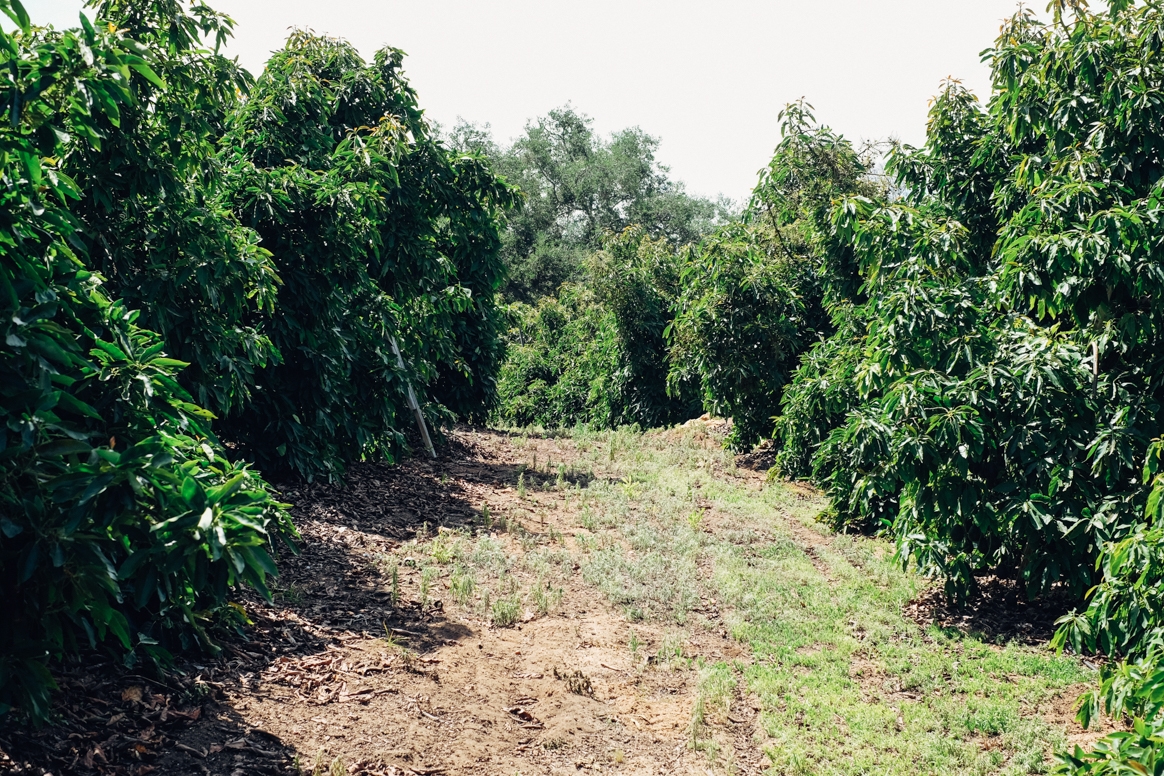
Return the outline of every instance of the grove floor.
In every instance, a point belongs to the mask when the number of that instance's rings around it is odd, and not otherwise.
[[[1047,772],[1052,751],[1097,737],[1072,721],[1074,699],[1095,680],[1094,667],[1046,649],[1050,609],[1008,604],[1009,620],[988,603],[966,613],[944,612],[924,580],[902,570],[881,540],[832,534],[814,520],[827,505],[813,490],[738,467],[721,448],[714,424],[696,422],[666,431],[576,432],[557,436],[461,428],[436,460],[355,467],[345,488],[297,485],[285,491],[302,534],[300,555],[281,557],[274,604],[247,599],[251,642],[233,642],[219,660],[185,664],[183,676],[161,681],[134,667],[80,663],[62,672],[61,725],[41,731],[0,730],[0,773],[244,774],[256,773],[357,774],[1019,774]]]

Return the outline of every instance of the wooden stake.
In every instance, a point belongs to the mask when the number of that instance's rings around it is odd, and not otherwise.
[[[437,458],[433,444],[430,437],[424,417],[410,381],[405,377],[409,407],[413,411],[422,439],[432,460]],[[396,339],[393,335],[389,340],[402,373],[405,369],[405,365]]]

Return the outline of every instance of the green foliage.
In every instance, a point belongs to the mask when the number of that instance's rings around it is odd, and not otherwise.
[[[1022,11],[1007,24],[989,56],[996,90],[985,112],[961,85],[949,82],[933,105],[924,149],[897,148],[888,166],[899,185],[898,200],[882,206],[854,197],[834,211],[835,239],[852,250],[863,277],[864,332],[840,332],[805,362],[779,425],[796,444],[784,451],[793,468],[803,471],[807,420],[846,417],[818,447],[811,465],[828,487],[842,524],[884,524],[896,539],[900,559],[945,577],[950,594],[965,596],[984,570],[1018,576],[1033,595],[1061,582],[1081,594],[1097,580],[1087,611],[1063,619],[1056,643],[1129,658],[1105,668],[1099,691],[1083,698],[1080,719],[1087,724],[1099,710],[1132,717],[1132,732],[1109,735],[1092,750],[1060,755],[1058,773],[1159,773],[1164,766],[1161,750],[1160,589],[1164,580],[1158,472],[1161,399],[1160,212],[1160,129],[1144,85],[1160,81],[1158,45],[1164,25],[1158,6],[1121,4],[1097,15],[1076,4],[1049,27]],[[1147,459],[1143,487],[1136,464]],[[838,391],[832,377],[850,383]]]
[[[1159,514],[1164,485],[1160,471],[1163,443],[1157,439],[1149,449],[1145,479],[1151,486],[1145,522],[1133,525],[1118,538],[1104,545],[1098,563],[1101,579],[1089,593],[1089,607],[1081,614],[1068,615],[1061,620],[1055,642],[1059,647],[1070,646],[1077,652],[1099,652],[1110,655],[1142,656],[1148,652],[1164,650],[1164,525]]]
[[[1164,740],[1164,725],[1158,723],[1150,724],[1138,719],[1133,722],[1132,731],[1109,734],[1099,740],[1091,751],[1085,751],[1078,745],[1072,753],[1063,753],[1056,755],[1056,766],[1052,773],[1079,776],[1127,776],[1149,774],[1157,776],[1164,773],[1164,749],[1161,745]]]
[[[680,267],[688,250],[675,251],[664,239],[652,239],[636,226],[608,237],[604,249],[592,256],[588,270],[593,279],[589,288],[571,284],[561,288],[556,298],[542,298],[534,308],[517,302],[510,307],[515,324],[508,336],[509,348],[500,383],[499,420],[514,425],[568,426],[583,423],[606,428],[632,424],[654,427],[671,424],[699,413],[699,402],[691,390],[668,394],[667,381],[669,366],[664,332],[671,321],[674,301],[679,291]]]
[[[958,82],[948,82],[932,107],[924,148],[896,148],[888,166],[897,183],[894,200],[881,206],[865,197],[850,198],[833,211],[834,239],[857,262],[864,285],[847,293],[864,323],[812,351],[785,397],[783,466],[803,474],[815,424],[832,428],[812,455],[811,468],[831,494],[840,524],[885,526],[897,541],[899,558],[945,578],[951,595],[966,596],[984,571],[1015,576],[1035,595],[1061,583],[1080,595],[1095,583],[1087,611],[1064,618],[1055,641],[1078,651],[1095,650],[1130,660],[1104,669],[1100,690],[1084,699],[1080,718],[1086,723],[1100,710],[1133,718],[1133,731],[1106,736],[1093,751],[1060,756],[1060,773],[1158,773],[1164,771],[1159,617],[1164,570],[1161,500],[1159,411],[1164,394],[1161,241],[1161,132],[1153,93],[1164,75],[1159,54],[1164,14],[1157,3],[1114,3],[1104,13],[1090,13],[1084,2],[1056,2],[1051,26],[1022,10],[1008,22],[987,58],[993,69],[994,93],[985,111]]]
[[[499,319],[492,295],[504,272],[499,257],[499,209],[512,203],[512,194],[477,156],[452,154],[431,137],[414,93],[401,72],[402,52],[384,48],[368,65],[348,43],[297,31],[271,61],[234,117],[223,145],[233,156],[228,184],[244,222],[261,236],[283,283],[277,307],[266,328],[282,359],[257,375],[253,400],[226,422],[225,432],[265,468],[334,476],[349,462],[378,453],[390,455],[404,443],[401,428],[406,411],[405,378],[420,386],[433,381],[450,407],[464,417],[482,417],[493,401]],[[390,344],[396,338],[407,365],[402,373]],[[445,409],[433,404],[428,413],[438,418]]]
[[[1095,558],[1105,544],[1126,534],[1142,512],[1146,496],[1135,474],[1159,428],[1160,270],[1152,246],[1158,244],[1159,163],[1141,151],[1159,142],[1138,85],[1142,68],[1158,68],[1148,52],[1160,29],[1159,10],[1147,5],[1110,16],[1081,13],[1072,26],[1043,26],[1025,11],[1012,18],[990,55],[996,91],[986,112],[960,84],[949,82],[933,106],[925,148],[896,150],[889,164],[903,191],[900,200],[881,207],[861,198],[849,200],[835,214],[836,238],[853,249],[863,271],[869,321],[854,379],[859,402],[819,448],[817,462],[843,522],[889,525],[903,558],[944,576],[956,596],[972,590],[975,574],[990,568],[1019,576],[1033,595],[1062,580],[1081,594],[1092,583]]]
[[[1102,670],[1102,681],[1098,691],[1086,694],[1081,700],[1078,719],[1086,728],[1102,709],[1110,718],[1130,720],[1129,730],[1112,733],[1101,738],[1089,752],[1078,746],[1071,752],[1057,753],[1054,773],[1087,776],[1107,774],[1158,774],[1164,772],[1164,669],[1161,665],[1159,649],[1154,645],[1137,659],[1106,666]]]
[[[496,176],[488,159],[475,154],[447,154],[451,176],[446,171],[443,185],[433,187],[445,198],[444,213],[437,218],[440,225],[438,245],[453,265],[458,286],[468,298],[468,302],[447,312],[440,322],[441,330],[450,341],[452,355],[438,362],[436,379],[432,387],[432,396],[461,420],[484,423],[497,403],[497,381],[504,353],[503,334],[506,316],[498,303],[498,294],[506,271],[501,252],[501,230],[505,214],[512,212],[517,202],[516,193]]]
[[[863,403],[821,444],[817,463],[843,520],[888,522],[902,556],[946,577],[951,594],[965,595],[980,569],[1001,567],[1020,574],[1032,591],[1041,591],[1062,578],[1081,592],[1089,584],[1096,532],[1118,517],[1116,509],[1084,522],[1073,518],[1096,503],[1096,484],[1077,470],[1086,467],[1087,428],[1093,423],[1090,381],[1080,349],[1055,328],[1039,328],[1024,317],[995,310],[990,279],[965,275],[966,230],[960,224],[927,210],[895,205],[863,212],[858,208],[841,215],[841,229],[848,229],[850,212],[857,224],[850,234],[860,255],[878,257],[877,289],[855,382]]]
[[[528,124],[524,133],[509,148],[499,148],[491,139],[488,128],[460,123],[449,135],[454,147],[487,155],[501,174],[524,194],[522,209],[510,216],[504,236],[503,258],[509,274],[503,290],[506,298],[532,304],[543,296],[554,296],[562,283],[583,281],[589,256],[603,247],[607,235],[636,225],[652,238],[680,246],[696,241],[729,215],[728,206],[688,195],[655,158],[660,141],[637,128],[624,129],[605,140],[594,133],[591,119],[568,106],[556,109]]]
[[[834,240],[828,218],[834,198],[857,193],[878,196],[878,186],[865,178],[869,165],[848,142],[814,120],[810,107],[802,102],[789,105],[781,114],[781,140],[767,168],[762,171],[743,223],[726,226],[704,240],[681,276],[683,289],[671,334],[672,386],[687,382],[700,384],[706,409],[734,419],[729,445],[746,449],[771,434],[772,418],[779,414],[783,393],[802,354],[815,342],[828,336],[835,326],[825,309],[830,304],[840,304],[857,284],[852,248]],[[800,442],[784,442],[790,453],[803,459],[811,451],[790,452]],[[781,433],[792,433],[792,425]]]
[[[610,377],[617,371],[617,363],[613,316],[597,304],[592,292],[570,285],[562,288],[558,296],[542,298],[535,307],[516,302],[509,307],[512,324],[507,336],[508,350],[499,378],[499,400],[497,416],[500,421],[515,426],[538,425],[549,428],[586,424],[610,426],[612,417]]]
[[[272,533],[294,531],[255,473],[231,463],[208,427],[210,413],[196,405],[175,379],[183,363],[166,356],[159,336],[137,325],[139,315],[104,294],[101,277],[86,268],[79,222],[68,209],[83,196],[76,183],[58,167],[60,159],[81,144],[101,145],[102,127],[135,104],[134,77],[159,83],[142,47],[103,25],[52,35],[32,30],[18,3],[0,0],[0,6],[21,28],[13,34],[0,32],[0,57],[5,65],[4,122],[0,127],[0,293],[7,346],[0,361],[0,403],[5,421],[0,444],[0,592],[5,602],[0,630],[0,713],[15,705],[38,721],[48,717],[49,663],[86,645],[142,651],[153,659],[165,659],[168,648],[199,644],[213,649],[206,628],[222,619],[230,586],[245,582],[266,593],[265,577],[275,569],[264,547]]]
[[[1102,580],[1090,593],[1089,607],[1082,613],[1073,613],[1062,618],[1053,643],[1060,649],[1069,646],[1077,652],[1100,651],[1112,656],[1125,656],[1121,661],[1102,665],[1100,688],[1081,697],[1078,718],[1085,728],[1102,712],[1115,719],[1129,718],[1131,731],[1108,734],[1088,753],[1078,747],[1072,752],[1059,755],[1057,772],[1067,774],[1159,773],[1164,766],[1164,670],[1161,664],[1161,651],[1164,646],[1164,538],[1161,510],[1164,493],[1164,476],[1161,472],[1164,443],[1156,439],[1149,448],[1143,481],[1151,487],[1145,517],[1147,522],[1133,526],[1127,536],[1104,546],[1099,562]]]
[[[725,227],[706,239],[681,274],[682,293],[670,333],[672,386],[699,381],[707,410],[735,421],[728,443],[736,447],[749,447],[766,435],[779,408],[781,394],[808,333],[805,327],[803,302],[795,291],[794,266],[775,259],[762,249],[762,241],[748,226]]]
[[[827,480],[832,470],[832,460],[823,458],[813,459],[830,431],[841,425],[849,412],[859,403],[855,371],[861,359],[865,328],[864,309],[840,303],[832,309],[832,318],[837,327],[833,335],[812,345],[804,355],[782,397],[780,415],[776,418],[773,436],[779,447],[774,469],[785,478],[806,478],[811,476],[820,481]]]
[[[272,312],[278,283],[273,264],[254,231],[241,226],[224,195],[222,180],[230,172],[216,150],[228,116],[251,85],[251,76],[217,51],[232,31],[232,20],[198,4],[187,14],[176,0],[93,2],[99,19],[133,39],[136,51],[149,53],[152,73],[132,71],[126,85],[133,99],[117,106],[116,111],[94,117],[100,143],[67,145],[62,167],[78,184],[83,195],[70,209],[80,220],[91,265],[108,279],[108,290],[142,313],[141,324],[162,334],[169,353],[191,364],[180,380],[199,402],[221,416],[248,402],[257,372],[278,356],[262,327],[262,315]]]
[[[616,235],[609,236],[603,249],[594,256],[589,270],[598,303],[612,315],[617,364],[610,378],[611,425],[637,424],[649,428],[668,425],[697,416],[701,409],[696,386],[679,381],[669,392],[667,382],[670,369],[666,331],[673,321],[675,306],[680,296],[683,268],[690,259],[690,246],[677,251],[664,239],[651,239],[641,227],[631,227]]]
[[[871,162],[845,139],[815,120],[811,106],[801,100],[785,106],[778,116],[781,123],[781,139],[767,167],[762,170],[745,215],[745,221],[761,226],[770,252],[792,264],[804,265],[798,289],[808,309],[809,321],[815,332],[826,333],[831,330],[825,307],[858,298],[859,274],[851,247],[836,240],[830,225],[831,211],[837,198],[857,194],[874,199],[884,196],[882,183],[869,176]]]

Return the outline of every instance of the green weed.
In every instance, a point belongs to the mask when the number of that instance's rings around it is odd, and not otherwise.
[[[422,609],[426,608],[429,603],[429,597],[431,589],[431,583],[439,574],[438,570],[432,567],[427,567],[422,570],[419,586],[419,590],[420,604]]]
[[[494,600],[489,610],[491,620],[494,626],[502,628],[509,627],[516,623],[521,615],[521,603],[516,597],[503,597]]]
[[[460,547],[461,537],[455,532],[442,529],[432,541],[428,549],[429,554],[436,563],[443,565],[450,563],[460,556]]]
[[[574,550],[585,580],[634,620],[645,619],[707,628],[694,608],[701,598],[714,599],[721,618],[709,627],[727,630],[750,649],[753,659],[742,669],[723,664],[701,665],[691,733],[692,745],[711,756],[719,750],[710,732],[737,692],[761,707],[760,725],[773,772],[851,776],[868,773],[963,773],[969,776],[1014,776],[1048,770],[1047,753],[1063,745],[1064,731],[1032,713],[1052,697],[1094,677],[1078,660],[1019,645],[989,645],[973,638],[923,631],[901,613],[927,582],[896,564],[891,545],[881,540],[832,535],[814,520],[826,505],[775,482],[753,491],[748,482],[710,473],[730,471],[730,455],[689,439],[678,443],[662,434],[607,433],[605,449],[595,444],[584,456],[600,474],[587,488]],[[692,665],[683,630],[665,634],[651,661],[662,668],[684,670]],[[815,531],[814,558],[806,554],[800,534]],[[710,509],[723,518],[709,531],[705,517]],[[882,700],[894,693],[906,693],[907,701],[891,704]],[[708,508],[691,509],[696,493]],[[988,752],[979,744],[984,738],[992,742]]]
[[[450,592],[458,605],[465,606],[472,600],[476,587],[476,583],[470,571],[459,566],[451,575],[449,585]]]
[[[534,603],[539,614],[545,616],[560,606],[563,596],[563,592],[562,588],[553,588],[548,583],[544,583],[540,580],[534,586],[532,592]]]

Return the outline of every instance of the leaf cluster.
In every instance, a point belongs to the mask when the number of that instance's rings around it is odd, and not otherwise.
[[[671,424],[699,413],[698,394],[690,389],[669,392],[667,383],[670,366],[666,334],[680,286],[680,273],[690,249],[677,250],[663,239],[653,239],[641,228],[633,227],[607,237],[604,249],[590,257],[590,287],[572,284],[564,285],[556,297],[542,298],[535,307],[516,302],[510,306],[513,325],[507,337],[508,350],[502,370],[498,420],[514,425],[568,426],[583,423],[605,428],[634,424],[648,428]]]
[[[595,132],[591,118],[566,105],[528,123],[523,134],[507,147],[498,147],[487,128],[461,122],[448,133],[453,148],[481,153],[490,159],[495,169],[522,194],[522,208],[509,216],[503,235],[502,258],[509,272],[501,291],[507,300],[534,304],[541,297],[555,295],[562,283],[589,281],[588,265],[593,254],[603,249],[608,236],[635,226],[654,239],[680,246],[694,242],[732,216],[730,204],[689,195],[656,158],[660,140],[636,127],[621,130],[604,139]]]
[[[0,289],[5,345],[0,362],[0,484],[0,593],[5,601],[0,629],[0,713],[14,706],[41,721],[49,714],[50,662],[85,646],[138,650],[156,660],[165,660],[172,648],[199,643],[213,649],[207,628],[223,621],[229,587],[244,582],[263,592],[274,567],[266,547],[276,535],[294,535],[285,512],[254,471],[232,463],[208,425],[213,416],[197,405],[176,378],[184,363],[167,356],[160,336],[140,326],[140,315],[106,295],[102,278],[88,267],[81,222],[71,210],[84,196],[60,160],[82,143],[99,148],[107,125],[134,103],[133,78],[160,81],[136,44],[113,29],[83,20],[81,30],[48,34],[33,29],[19,4],[5,0],[0,5],[20,26],[15,33],[0,32],[6,122],[0,126]]]
[[[827,312],[830,306],[846,303],[847,296],[859,283],[851,247],[834,238],[829,219],[833,201],[845,196],[881,197],[881,187],[869,174],[872,162],[844,139],[817,122],[804,101],[788,105],[781,114],[781,141],[760,177],[743,220],[720,228],[703,240],[684,269],[674,324],[670,331],[671,385],[687,382],[699,384],[706,409],[734,420],[729,445],[746,450],[772,434],[772,425],[799,360],[813,345],[831,335],[837,325]],[[802,426],[792,424],[782,430],[790,434]]]

